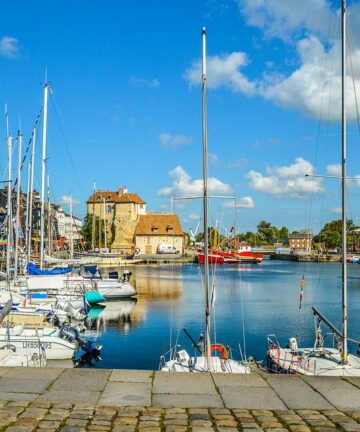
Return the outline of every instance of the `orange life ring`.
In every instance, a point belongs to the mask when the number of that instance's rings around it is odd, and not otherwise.
[[[226,349],[223,345],[219,344],[212,344],[211,347],[211,353],[213,353],[215,351],[219,351],[221,354],[221,358],[222,360],[226,360],[228,358],[228,354]]]

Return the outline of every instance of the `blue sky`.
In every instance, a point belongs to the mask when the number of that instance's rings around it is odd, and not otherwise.
[[[54,201],[63,202],[66,209],[70,190],[76,203],[75,213],[84,216],[86,198],[91,194],[94,178],[98,187],[114,190],[123,185],[147,201],[148,210],[165,211],[170,209],[170,197],[200,193],[202,171],[201,148],[201,90],[200,85],[201,27],[207,27],[208,73],[208,130],[210,186],[213,193],[236,196],[236,202],[211,200],[212,224],[217,219],[221,227],[229,227],[235,222],[240,231],[254,230],[259,221],[265,219],[277,226],[287,225],[291,230],[312,227],[316,232],[325,222],[339,217],[340,189],[339,181],[305,178],[305,173],[338,174],[340,159],[340,112],[339,1],[313,0],[206,0],[173,2],[165,1],[45,1],[27,2],[15,0],[11,2],[1,1],[0,32],[0,104],[8,103],[11,135],[16,136],[20,117],[25,144],[29,139],[34,122],[42,103],[45,67],[53,90],[49,98],[48,127],[48,168]],[[351,73],[349,69],[348,97],[349,101],[348,176],[360,175],[359,159],[360,149]],[[360,74],[359,2],[349,1],[352,55],[356,85]],[[175,202],[185,230],[196,226],[201,211],[199,202]],[[360,225],[360,179],[349,182],[349,216]],[[0,124],[0,166],[2,176],[6,175],[5,119]],[[37,143],[36,189],[40,189],[41,139]],[[22,183],[26,189],[26,177]]]

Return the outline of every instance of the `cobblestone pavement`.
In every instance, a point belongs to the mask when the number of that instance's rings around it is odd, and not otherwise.
[[[249,431],[247,432],[264,431],[278,432],[283,431],[304,432],[317,431],[321,432],[340,431],[352,432],[360,430],[360,411],[343,412],[336,410],[327,410],[323,411],[313,410],[256,410],[215,408],[211,409],[203,408],[171,408],[167,409],[155,407],[118,407],[82,405],[63,403],[16,401],[16,402],[0,402],[0,429],[9,432],[31,432],[35,430],[45,432],[83,432],[87,431],[102,432],[110,431],[119,432],[186,432],[190,431],[199,432],[215,431],[222,432]]]
[[[360,378],[342,378],[279,376],[257,373],[245,375],[204,374],[177,374],[146,371],[102,370],[93,369],[21,368],[0,368],[0,432],[30,432],[34,431],[53,432],[109,432],[199,432],[270,431],[317,432],[343,431],[347,432],[360,431]]]

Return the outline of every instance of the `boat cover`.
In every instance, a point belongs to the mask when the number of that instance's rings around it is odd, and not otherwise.
[[[37,267],[34,263],[30,262],[29,262],[26,268],[27,274],[30,275],[50,275],[65,274],[70,272],[73,270],[70,268],[59,269],[53,270],[48,269],[46,270],[42,270]]]

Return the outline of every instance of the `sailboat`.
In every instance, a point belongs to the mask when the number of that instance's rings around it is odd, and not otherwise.
[[[289,339],[288,348],[282,348],[274,335],[268,336],[268,342],[267,363],[268,369],[280,373],[295,373],[303,375],[330,376],[360,376],[360,357],[348,353],[348,335],[347,326],[348,322],[347,309],[347,264],[346,199],[346,106],[345,100],[346,57],[346,0],[341,0],[342,40],[342,173],[341,177],[342,183],[342,328],[340,332],[314,305],[312,309],[317,321],[315,340],[313,348],[299,348],[296,336]],[[331,332],[336,345],[330,348],[324,347],[324,339],[321,329],[323,323]]]
[[[166,355],[160,358],[160,371],[187,372],[207,372],[238,373],[250,373],[250,368],[247,363],[238,361],[230,357],[227,349],[224,345],[211,343],[210,322],[210,313],[211,307],[209,283],[209,244],[208,221],[208,185],[207,162],[207,136],[206,113],[206,29],[202,28],[202,113],[203,117],[202,126],[203,148],[203,198],[204,220],[204,269],[205,303],[206,331],[205,336],[201,335],[197,344],[185,328],[184,331],[191,341],[195,349],[195,355],[191,357],[185,349],[177,351],[177,347],[171,348],[168,354],[170,359],[166,362]],[[220,353],[220,357],[213,355],[217,352]]]

